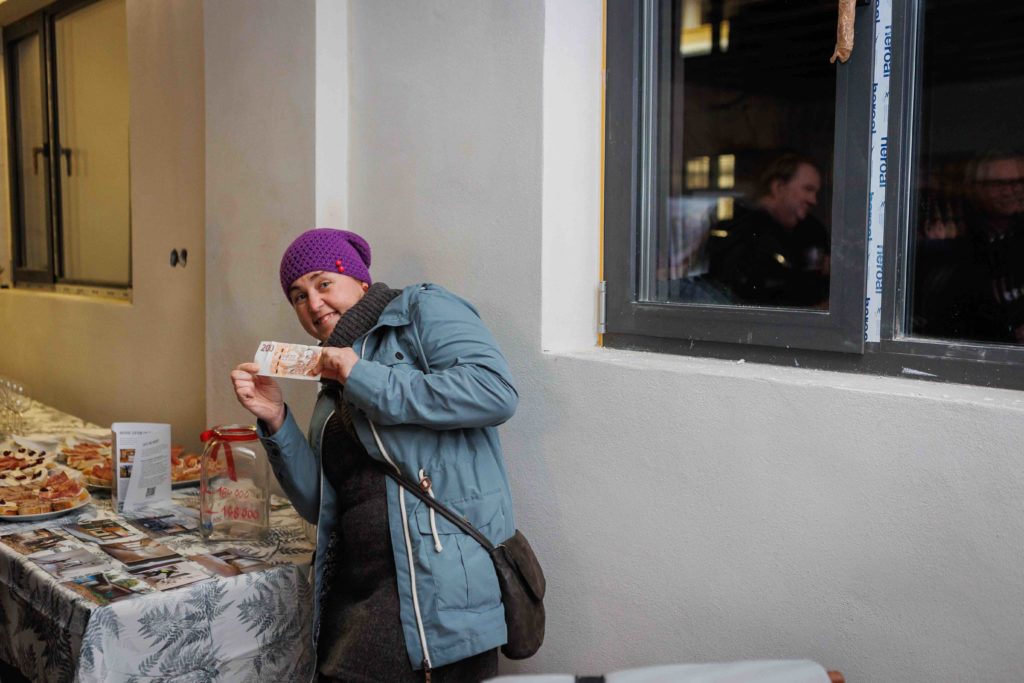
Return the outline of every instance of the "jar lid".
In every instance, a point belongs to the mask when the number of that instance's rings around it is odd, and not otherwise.
[[[222,441],[238,442],[245,441],[254,441],[260,439],[255,427],[248,425],[233,424],[231,425],[220,425],[205,431],[199,436],[203,444],[215,436]]]

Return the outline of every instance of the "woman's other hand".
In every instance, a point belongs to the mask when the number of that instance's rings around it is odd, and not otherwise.
[[[285,407],[281,391],[276,381],[269,377],[258,375],[259,365],[255,363],[250,362],[238,365],[231,373],[231,377],[237,399],[241,405],[259,419],[266,423],[272,433],[276,432],[283,424],[285,416]]]
[[[358,354],[350,347],[339,348],[331,347],[325,347],[321,355],[318,370],[323,378],[337,381],[343,384],[347,381],[353,367],[359,360]]]

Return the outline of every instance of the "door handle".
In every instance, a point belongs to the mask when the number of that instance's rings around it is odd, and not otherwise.
[[[72,154],[72,150],[67,148],[61,147],[60,151],[60,155],[64,157],[66,164],[66,168],[67,176],[71,177],[72,173],[71,158]]]
[[[41,146],[32,147],[33,171],[34,175],[38,175],[38,158],[40,154],[47,158],[49,155],[49,143],[45,143]]]

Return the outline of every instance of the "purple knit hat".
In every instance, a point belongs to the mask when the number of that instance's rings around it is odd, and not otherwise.
[[[324,271],[341,273],[360,281],[373,284],[368,268],[371,262],[371,248],[364,238],[353,232],[329,228],[318,228],[306,231],[293,241],[282,257],[280,267],[280,283],[287,298],[289,289],[297,278],[314,271]]]

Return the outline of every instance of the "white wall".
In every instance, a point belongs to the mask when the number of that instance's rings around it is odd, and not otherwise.
[[[423,279],[442,283],[474,300],[503,345],[517,379],[522,407],[502,432],[521,526],[530,537],[549,575],[548,640],[538,657],[505,670],[595,672],[656,663],[765,657],[809,657],[843,671],[851,681],[1014,680],[1024,668],[1021,564],[1024,533],[1024,481],[1019,437],[1024,402],[1013,392],[605,350],[545,353],[589,334],[580,321],[592,316],[591,283],[600,198],[594,136],[601,40],[600,0],[506,3],[453,0],[427,3],[351,2],[349,9],[349,212],[352,228],[366,234],[375,248],[374,276],[396,286]],[[549,331],[559,324],[560,295],[587,311],[563,319],[573,329]],[[575,130],[551,105],[580,111]]]
[[[80,417],[105,425],[117,420],[170,422],[175,441],[195,447],[205,421],[204,379],[203,106],[202,7],[184,0],[157,3],[127,0],[127,20],[130,103],[133,292],[131,305],[62,295],[18,290],[0,290],[0,330],[4,330],[0,356],[0,373],[26,380],[34,397]],[[189,249],[189,266],[171,269],[168,259],[172,247]],[[8,234],[6,155],[2,156],[2,185],[5,198],[0,220],[4,234]]]
[[[546,228],[542,233],[542,348],[546,351],[560,351],[593,346],[597,339],[600,250],[601,203],[594,201],[595,191],[600,191],[602,168],[602,102],[601,43],[602,17],[600,12],[579,12],[579,3],[553,2],[545,7],[545,23],[550,26],[565,26],[567,30],[545,32],[543,52],[543,160],[542,221]]]
[[[315,213],[315,6],[312,1],[283,3],[272,0],[207,0],[204,4],[205,18],[206,150],[207,335],[207,414],[210,425],[254,421],[235,401],[228,373],[239,363],[252,360],[259,340],[307,341],[278,283],[279,257],[293,238],[313,225]],[[286,397],[301,422],[307,421],[316,390],[307,383],[282,383]]]
[[[345,228],[348,224],[348,0],[315,0],[316,48],[315,66],[316,140],[315,144],[316,226]]]

